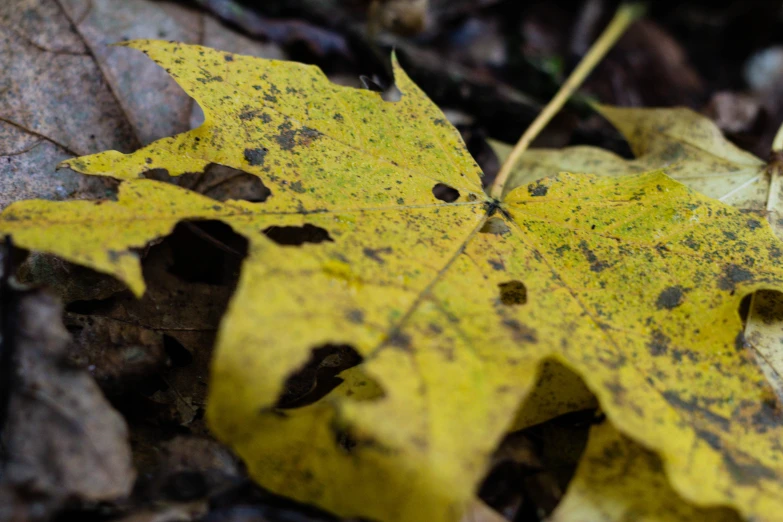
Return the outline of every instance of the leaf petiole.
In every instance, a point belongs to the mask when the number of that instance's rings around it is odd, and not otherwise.
[[[581,85],[587,77],[632,23],[645,14],[646,4],[642,2],[623,3],[618,9],[610,23],[589,50],[555,95],[521,137],[500,170],[496,179],[491,188],[490,196],[499,200],[503,194],[505,185],[512,171],[513,167],[532,142],[562,107],[568,99]]]

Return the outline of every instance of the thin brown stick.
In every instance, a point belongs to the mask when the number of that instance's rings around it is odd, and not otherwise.
[[[646,6],[642,3],[627,3],[620,6],[608,26],[596,41],[556,94],[521,137],[508,158],[504,163],[491,189],[491,196],[497,199],[502,197],[507,182],[514,166],[532,142],[562,107],[571,95],[575,92],[630,25],[644,14]]]

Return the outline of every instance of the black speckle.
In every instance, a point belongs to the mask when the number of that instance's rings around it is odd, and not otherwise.
[[[364,314],[361,310],[355,309],[349,311],[346,315],[347,319],[351,322],[357,324],[362,324],[364,321]]]
[[[366,248],[366,246],[363,250],[364,255],[380,264],[385,264],[385,260],[381,256],[380,254],[388,254],[392,252],[392,247],[387,247],[376,249]]]
[[[517,342],[526,343],[537,343],[537,334],[536,330],[525,325],[514,319],[505,319],[502,324],[512,332],[512,336]]]
[[[548,192],[549,187],[541,183],[541,181],[536,181],[536,182],[529,184],[527,188],[530,195],[536,197],[546,196]]]
[[[655,330],[652,334],[650,340],[647,345],[649,351],[651,355],[656,356],[665,355],[668,351],[670,346],[671,340],[669,337],[659,330]]]
[[[264,165],[266,155],[268,151],[262,147],[252,149],[244,149],[244,156],[249,165],[254,166]]]
[[[226,54],[225,56],[224,54],[224,60],[227,62],[232,62],[234,61],[234,57],[231,55]]]
[[[748,219],[746,223],[749,229],[751,230],[755,230],[761,227],[761,223],[757,220],[753,219]]]
[[[580,249],[587,260],[590,264],[590,270],[594,272],[598,273],[609,267],[609,264],[603,261],[599,261],[597,257],[594,252],[590,249],[588,244],[586,241],[582,240],[579,244]]]
[[[753,274],[747,270],[739,266],[731,264],[724,268],[724,273],[718,282],[718,286],[721,290],[732,291],[736,290],[736,284],[739,283],[749,281],[753,279]]]
[[[656,302],[657,309],[666,309],[671,310],[682,304],[684,296],[684,289],[680,286],[672,286],[663,290],[659,295]]]
[[[497,271],[503,271],[505,270],[505,266],[502,260],[489,259],[488,261],[492,268]]]
[[[297,181],[290,184],[290,186],[291,190],[298,193],[302,193],[306,192],[306,190],[302,185],[301,181]]]
[[[411,349],[411,337],[397,330],[395,330],[389,337],[387,341],[389,345],[406,351]]]

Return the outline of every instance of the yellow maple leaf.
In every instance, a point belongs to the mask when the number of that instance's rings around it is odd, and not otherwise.
[[[697,191],[767,220],[778,237],[783,239],[783,206],[781,181],[783,173],[779,156],[773,154],[769,164],[750,153],[740,149],[725,138],[717,126],[709,119],[687,108],[647,109],[597,106],[598,110],[623,134],[637,157],[629,161],[609,151],[589,146],[579,146],[562,149],[536,149],[527,151],[515,165],[507,187],[511,189],[557,172],[593,172],[609,176],[621,176],[662,168],[670,176]],[[783,308],[774,294],[766,294],[760,303],[753,302],[747,317],[746,338],[779,398],[783,398],[783,366],[779,320],[772,319],[783,315]],[[502,161],[510,154],[511,146],[498,142],[490,143]],[[574,399],[574,404],[590,405],[590,396],[582,394],[581,399]],[[527,425],[523,416],[521,426]]]
[[[548,520],[552,522],[609,522],[622,521],[645,522],[737,522],[742,520],[734,511],[724,508],[700,508],[687,503],[678,496],[667,482],[658,457],[622,435],[607,422],[591,428],[586,449],[566,494]]]
[[[395,64],[400,102],[384,102],[378,94],[334,85],[315,67],[227,54],[202,47],[151,41],[130,42],[164,67],[203,108],[207,119],[201,127],[125,155],[111,151],[67,162],[81,172],[125,179],[117,202],[19,202],[0,215],[0,232],[12,235],[21,246],[46,251],[118,276],[138,293],[144,289],[132,248],[164,234],[181,219],[219,219],[247,238],[250,245],[237,290],[219,332],[207,415],[214,433],[241,454],[254,478],[268,489],[344,514],[386,521],[428,520],[436,522],[458,520],[484,472],[487,459],[535,383],[541,362],[554,361],[582,376],[615,428],[659,454],[677,493],[701,505],[728,505],[757,520],[772,520],[783,507],[783,471],[778,444],[783,428],[762,373],[734,343],[741,326],[737,311],[741,297],[761,288],[783,289],[782,253],[768,226],[735,209],[691,191],[658,171],[617,178],[563,174],[519,187],[497,202],[482,192],[479,169],[444,116]],[[217,202],[174,186],[139,178],[146,169],[163,168],[173,175],[204,168],[214,162],[258,175],[273,192],[265,203]],[[364,362],[339,374],[343,382],[317,403],[284,408],[279,401],[287,378],[308,361],[314,349],[351,345]],[[323,228],[320,241],[296,246],[280,245],[268,236],[270,228],[306,226]],[[444,189],[450,201],[438,200]]]

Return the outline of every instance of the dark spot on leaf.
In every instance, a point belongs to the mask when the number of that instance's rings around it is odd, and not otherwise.
[[[702,440],[712,447],[712,449],[716,450],[720,450],[722,447],[722,443],[720,437],[716,434],[712,432],[705,430],[696,430],[696,435]]]
[[[497,271],[503,271],[505,270],[505,266],[502,260],[498,259],[489,259],[488,261],[492,268]]]
[[[403,333],[396,329],[388,338],[387,343],[391,346],[405,350],[411,350],[411,339],[408,335]]]
[[[500,292],[500,299],[503,304],[509,306],[526,304],[527,300],[527,291],[525,285],[520,281],[515,280],[498,284]]]
[[[699,405],[696,398],[692,398],[688,400],[683,399],[676,391],[668,390],[661,393],[665,400],[671,405],[682,412],[690,414],[694,417],[693,421],[706,421],[718,427],[723,431],[728,431],[730,427],[730,423],[729,419],[715,413],[707,408]]]
[[[266,155],[268,150],[262,147],[251,149],[244,149],[244,157],[248,164],[252,166],[259,166],[264,165]]]
[[[456,201],[460,197],[460,193],[455,189],[449,186],[442,183],[438,183],[433,187],[432,192],[436,199],[449,203]]]
[[[740,485],[751,486],[756,485],[763,480],[779,480],[778,476],[773,469],[770,469],[754,459],[747,454],[737,455],[724,451],[721,455],[725,466],[734,481]]]
[[[309,360],[298,370],[287,378],[283,391],[275,407],[281,409],[288,409],[297,408],[312,404],[328,394],[344,380],[336,376],[347,369],[357,366],[362,362],[362,358],[352,346],[344,344],[327,344],[313,349]]]
[[[748,219],[746,223],[749,229],[751,230],[755,230],[761,227],[761,223],[757,220],[753,219]]]
[[[587,260],[590,264],[590,270],[597,273],[600,272],[609,267],[609,264],[603,261],[599,261],[597,257],[594,252],[590,249],[588,243],[582,239],[579,244],[580,249]]]
[[[297,181],[290,184],[290,186],[291,190],[298,193],[303,193],[307,191],[303,187],[301,181]]]
[[[306,224],[300,227],[294,226],[273,226],[266,228],[263,232],[267,237],[279,245],[288,246],[300,246],[306,243],[316,244],[326,242],[334,242],[327,230],[310,224]]]
[[[752,273],[741,267],[733,264],[725,267],[724,272],[720,279],[718,281],[718,286],[721,290],[734,291],[737,283],[748,281],[753,279]]]
[[[352,451],[358,444],[357,440],[346,430],[339,429],[335,431],[335,441],[338,447],[347,453],[351,453]]]
[[[381,254],[388,254],[392,252],[392,247],[386,247],[375,249],[365,247],[363,250],[365,256],[380,264],[385,264],[385,260],[381,256]]]
[[[346,314],[346,318],[351,322],[357,324],[362,324],[364,321],[364,314],[361,310],[355,309],[350,311]]]
[[[647,344],[650,354],[654,356],[658,356],[666,354],[670,348],[671,339],[661,331],[655,330],[652,334],[650,340]]]
[[[234,61],[234,57],[231,55],[226,54],[225,56],[224,54],[224,59],[225,61],[230,62]]]
[[[502,324],[510,330],[515,341],[522,343],[537,343],[537,334],[536,330],[526,325],[525,325],[514,319],[505,319]]]
[[[671,310],[682,304],[684,297],[684,289],[680,286],[672,286],[663,290],[659,295],[656,302],[657,309],[666,309]]]
[[[530,195],[536,197],[546,196],[548,192],[549,187],[547,185],[543,184],[541,180],[540,180],[533,183],[529,184],[527,188]]]

